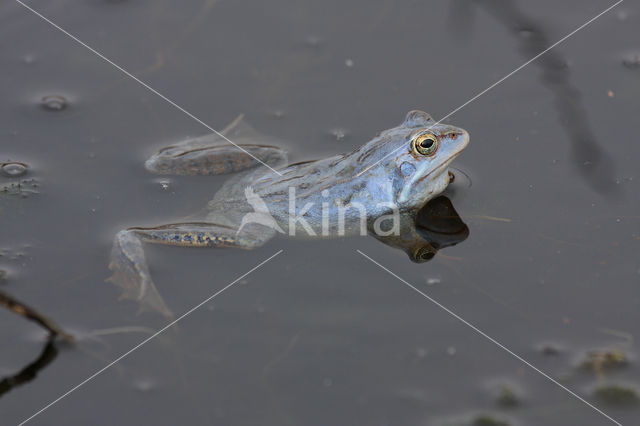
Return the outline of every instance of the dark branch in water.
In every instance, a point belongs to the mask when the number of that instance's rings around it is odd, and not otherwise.
[[[552,92],[559,120],[571,143],[571,152],[576,169],[591,188],[600,193],[614,195],[618,188],[615,184],[615,167],[613,161],[596,139],[583,104],[580,90],[571,83],[571,72],[565,57],[556,49],[552,49],[532,63],[541,70],[540,83]],[[463,16],[468,25],[462,27],[470,29],[473,18],[473,7],[477,5],[483,8],[515,36],[519,43],[519,50],[524,58],[530,59],[546,49],[552,44],[542,25],[527,16],[511,0],[477,0],[471,1],[457,0],[452,3],[452,16]],[[461,26],[455,25],[457,36]]]
[[[5,293],[0,290],[0,305],[5,307],[17,314],[40,325],[48,331],[51,337],[59,336],[67,340],[72,340],[73,337],[60,328],[55,322],[39,313],[34,309],[28,306]]]

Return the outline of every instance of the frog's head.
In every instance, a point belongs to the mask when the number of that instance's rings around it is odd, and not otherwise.
[[[391,201],[402,209],[420,207],[445,189],[449,182],[448,166],[462,151],[469,143],[469,135],[464,129],[436,122],[429,114],[416,110],[408,113],[400,125],[382,132],[375,138],[359,149],[360,174],[365,175],[382,187],[391,185]]]

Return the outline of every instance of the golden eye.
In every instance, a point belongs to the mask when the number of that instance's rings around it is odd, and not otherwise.
[[[412,147],[414,151],[422,155],[430,156],[434,155],[438,148],[439,144],[438,140],[436,136],[430,133],[425,132],[421,132],[412,137]]]

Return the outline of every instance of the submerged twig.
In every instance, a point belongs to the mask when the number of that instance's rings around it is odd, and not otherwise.
[[[1,291],[0,292],[0,305],[4,306],[15,313],[38,324],[47,330],[52,337],[57,336],[61,337],[67,340],[73,340],[73,337],[67,333],[52,320],[39,313],[39,312]]]

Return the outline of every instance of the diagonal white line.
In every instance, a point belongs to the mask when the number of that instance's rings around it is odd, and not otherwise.
[[[480,92],[463,104],[453,110],[439,120],[440,122],[446,119],[475,100],[519,71],[523,68],[566,40],[599,18],[624,1],[625,0],[618,0],[618,1],[601,12],[574,30],[547,48],[514,70]]]
[[[457,314],[440,303],[405,280],[378,262],[359,250],[355,250],[361,255],[391,275],[422,296],[464,324],[502,349],[511,355],[567,392],[618,426],[623,425],[595,406],[570,389],[565,386],[508,348],[495,339],[484,332]]]
[[[492,89],[534,61],[578,32],[624,1],[625,0],[619,0],[601,12],[547,48],[509,73],[492,84],[462,104],[428,127],[427,130],[438,124],[448,118]],[[404,148],[401,146],[383,157],[375,163],[369,166],[356,175],[359,176],[393,154]]]
[[[224,287],[196,305],[168,324],[129,350],[76,385],[20,423],[18,426],[22,426],[55,404],[93,379],[153,339],[192,313],[196,310],[222,293],[251,273],[283,252],[283,250],[280,250],[257,265]]]
[[[282,176],[282,174],[240,146],[235,143],[225,136],[185,109],[128,71],[70,33],[20,0],[15,1],[39,17],[93,53],[147,89],[167,102],[174,107],[222,138],[254,159],[278,175]]]

